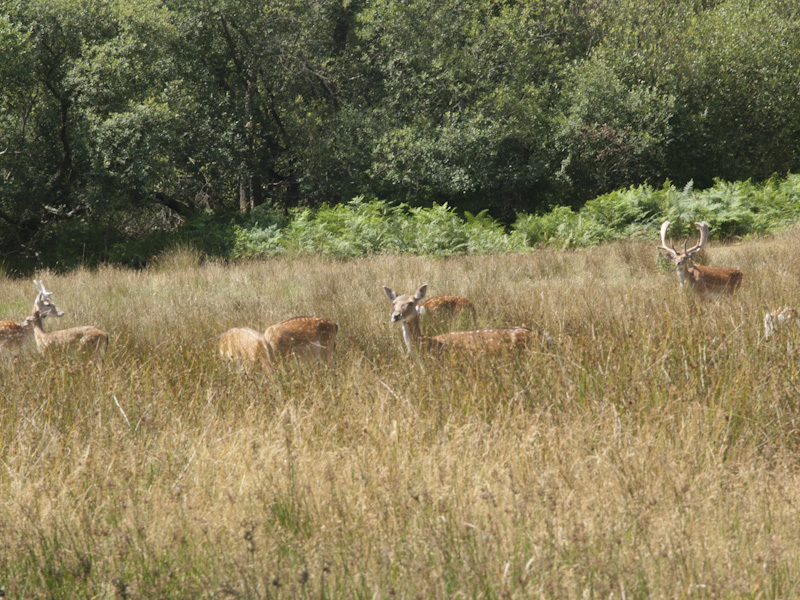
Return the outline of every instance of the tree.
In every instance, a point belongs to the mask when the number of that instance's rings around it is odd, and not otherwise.
[[[224,180],[235,175],[238,191],[238,201],[243,207],[254,206],[268,200],[281,207],[298,204],[308,179],[324,178],[326,174],[316,161],[320,155],[316,145],[329,137],[328,123],[333,120],[340,101],[340,65],[345,63],[346,43],[353,14],[336,1],[289,0],[262,3],[238,0],[211,3],[171,3],[179,25],[181,43],[176,50],[182,69],[181,76],[191,97],[195,99],[195,132],[205,132],[209,139],[194,148],[196,163],[215,170]],[[306,192],[318,193],[313,184]]]
[[[693,179],[700,186],[712,185],[714,179],[760,179],[800,168],[800,93],[800,5],[780,0],[729,0],[703,13],[702,17],[687,23],[678,43],[671,44],[671,61],[676,65],[667,79],[678,99],[675,121],[676,139],[670,150],[670,161],[667,173],[677,181]]]
[[[361,13],[359,33],[376,84],[370,96],[376,136],[370,172],[376,190],[380,195],[402,198],[411,202],[448,201],[467,208],[492,206],[495,213],[507,215],[518,209],[530,210],[538,206],[537,194],[545,188],[551,150],[547,147],[552,105],[557,91],[554,85],[561,64],[583,47],[582,23],[559,2],[500,3],[488,0],[465,3],[452,0],[434,3],[419,1],[375,0]]]
[[[561,156],[560,167],[554,178],[560,183],[561,193],[576,198],[578,205],[594,197],[628,185],[659,181],[663,176],[669,142],[672,135],[671,122],[674,112],[675,98],[643,82],[626,84],[599,52],[590,58],[577,64],[569,72],[564,85],[563,106],[558,125],[554,132],[554,144]]]
[[[4,254],[35,254],[34,241],[43,224],[73,217],[88,210],[85,200],[79,192],[85,173],[85,148],[76,134],[74,105],[75,95],[68,78],[71,61],[80,55],[84,41],[105,34],[105,21],[99,17],[103,7],[94,4],[63,0],[48,2],[32,0],[28,2],[4,2],[5,18],[2,32],[4,49],[10,50],[0,69],[4,90],[4,109],[0,123],[0,143],[5,149],[0,166],[3,172],[0,212]]]

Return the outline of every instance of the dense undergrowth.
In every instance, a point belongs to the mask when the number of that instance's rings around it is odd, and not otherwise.
[[[658,189],[645,185],[622,189],[596,198],[578,209],[560,205],[543,214],[519,214],[513,223],[503,223],[491,217],[485,210],[474,215],[443,204],[424,208],[378,199],[355,198],[348,203],[311,209],[295,209],[284,215],[263,204],[247,214],[237,213],[226,216],[203,214],[160,230],[152,225],[160,217],[148,213],[126,224],[79,221],[50,231],[36,253],[34,261],[0,260],[0,271],[10,275],[28,274],[45,266],[61,272],[77,267],[107,263],[142,268],[171,248],[188,246],[208,257],[229,260],[260,256],[320,254],[337,258],[351,258],[390,254],[404,254],[434,257],[531,251],[538,247],[577,248],[614,240],[652,238],[665,218],[673,222],[669,234],[676,237],[697,235],[693,222],[703,220],[709,224],[712,239],[737,239],[777,232],[800,218],[800,175],[792,174],[762,182],[717,182],[713,187],[697,191],[690,185],[680,189],[668,183]],[[137,231],[156,231],[140,236]],[[131,232],[120,236],[120,228]]]
[[[286,253],[318,253],[340,257],[353,257],[387,253],[402,253],[436,256],[517,252],[544,245],[566,248],[583,247],[614,240],[651,237],[665,218],[676,223],[671,230],[672,235],[694,235],[694,221],[707,221],[714,238],[723,239],[774,232],[797,220],[800,215],[800,175],[790,176],[757,184],[749,181],[731,183],[719,181],[710,189],[694,190],[691,185],[679,190],[669,183],[658,189],[644,185],[616,191],[599,197],[577,210],[562,206],[540,215],[520,215],[508,228],[484,212],[473,215],[467,212],[462,215],[447,205],[419,208],[377,200],[355,199],[348,204],[297,211],[287,219],[265,209],[255,210],[247,222],[234,222],[222,228],[230,227],[230,242],[225,251],[228,258]],[[203,245],[204,228],[193,229],[190,239]]]

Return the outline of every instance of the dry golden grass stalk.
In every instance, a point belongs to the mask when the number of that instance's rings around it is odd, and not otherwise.
[[[797,229],[775,238],[713,248],[715,263],[735,265],[747,276],[737,294],[695,305],[675,290],[674,274],[658,271],[652,242],[630,242],[568,253],[548,249],[525,255],[433,260],[399,256],[340,262],[320,258],[274,259],[227,265],[168,259],[146,272],[107,268],[45,275],[68,311],[64,325],[94,322],[114,337],[101,372],[76,361],[53,361],[33,355],[4,370],[0,379],[0,540],[0,586],[7,597],[354,597],[794,597],[800,595],[800,540],[796,506],[800,506],[798,356],[793,345],[763,343],[762,318],[768,308],[793,303],[798,296]],[[519,324],[552,332],[556,344],[520,355],[470,360],[409,361],[402,358],[402,339],[388,321],[382,282],[407,290],[426,280],[438,292],[468,297],[478,306],[481,328]],[[338,322],[336,370],[287,361],[273,371],[231,371],[216,355],[217,334],[243,322],[260,330],[293,314],[323,314]],[[28,306],[30,283],[7,279],[0,286],[0,318],[18,314]]]

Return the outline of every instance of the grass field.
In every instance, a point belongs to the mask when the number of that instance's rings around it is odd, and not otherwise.
[[[760,325],[765,311],[786,304],[800,305],[800,228],[779,236],[727,246],[712,242],[707,251],[713,265],[738,267],[746,274],[739,294],[697,305],[680,293],[674,270],[658,267],[654,239],[574,251],[542,250],[530,254],[440,259],[388,256],[345,262],[316,258],[284,258],[233,264],[203,263],[192,251],[174,251],[147,271],[81,270],[64,275],[38,273],[66,317],[45,322],[49,329],[92,323],[111,332],[111,346],[103,366],[29,356],[0,370],[0,587],[7,598],[784,598],[800,596],[800,331],[765,342]],[[428,282],[430,294],[461,294],[472,299],[484,326],[522,324],[550,331],[556,344],[513,359],[407,359],[382,284],[409,293]],[[335,370],[288,362],[273,373],[234,371],[214,357],[215,337],[232,325],[260,328],[301,313],[327,316],[341,324]],[[0,318],[23,319],[34,299],[35,287],[29,280],[3,279],[0,286]]]

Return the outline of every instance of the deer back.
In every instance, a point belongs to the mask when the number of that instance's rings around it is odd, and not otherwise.
[[[526,327],[508,327],[506,328],[492,328],[469,331],[457,331],[438,335],[430,339],[440,344],[446,349],[477,351],[493,353],[499,353],[522,350],[528,348],[545,339],[546,336],[541,335]]]
[[[259,332],[251,328],[242,327],[229,329],[219,337],[218,350],[223,359],[243,362],[253,365],[266,366],[271,363],[268,346],[265,337]]]
[[[472,303],[468,299],[463,297],[445,295],[447,296],[438,296],[427,299],[420,303],[420,307],[425,309],[422,311],[432,314],[437,314],[441,313],[450,316],[454,316],[464,311],[474,315],[475,309]]]
[[[51,332],[44,332],[39,326],[34,329],[37,346],[42,353],[52,353],[58,351],[79,351],[90,354],[103,354],[107,349],[109,337],[107,332],[94,326],[80,326]]]
[[[722,267],[711,267],[700,265],[692,264],[687,267],[686,272],[689,284],[695,292],[702,295],[707,294],[715,294],[726,293],[731,294],[737,290],[741,284],[743,273],[737,269]]]
[[[264,336],[274,356],[285,356],[293,354],[306,354],[310,353],[317,357],[323,354],[329,359],[335,347],[335,341],[339,326],[335,322],[325,318],[313,317],[295,317],[269,327],[266,331]]]
[[[9,320],[0,321],[0,353],[10,357],[14,357],[20,354],[24,345],[33,338],[33,331],[32,324],[25,320],[22,324]]]

